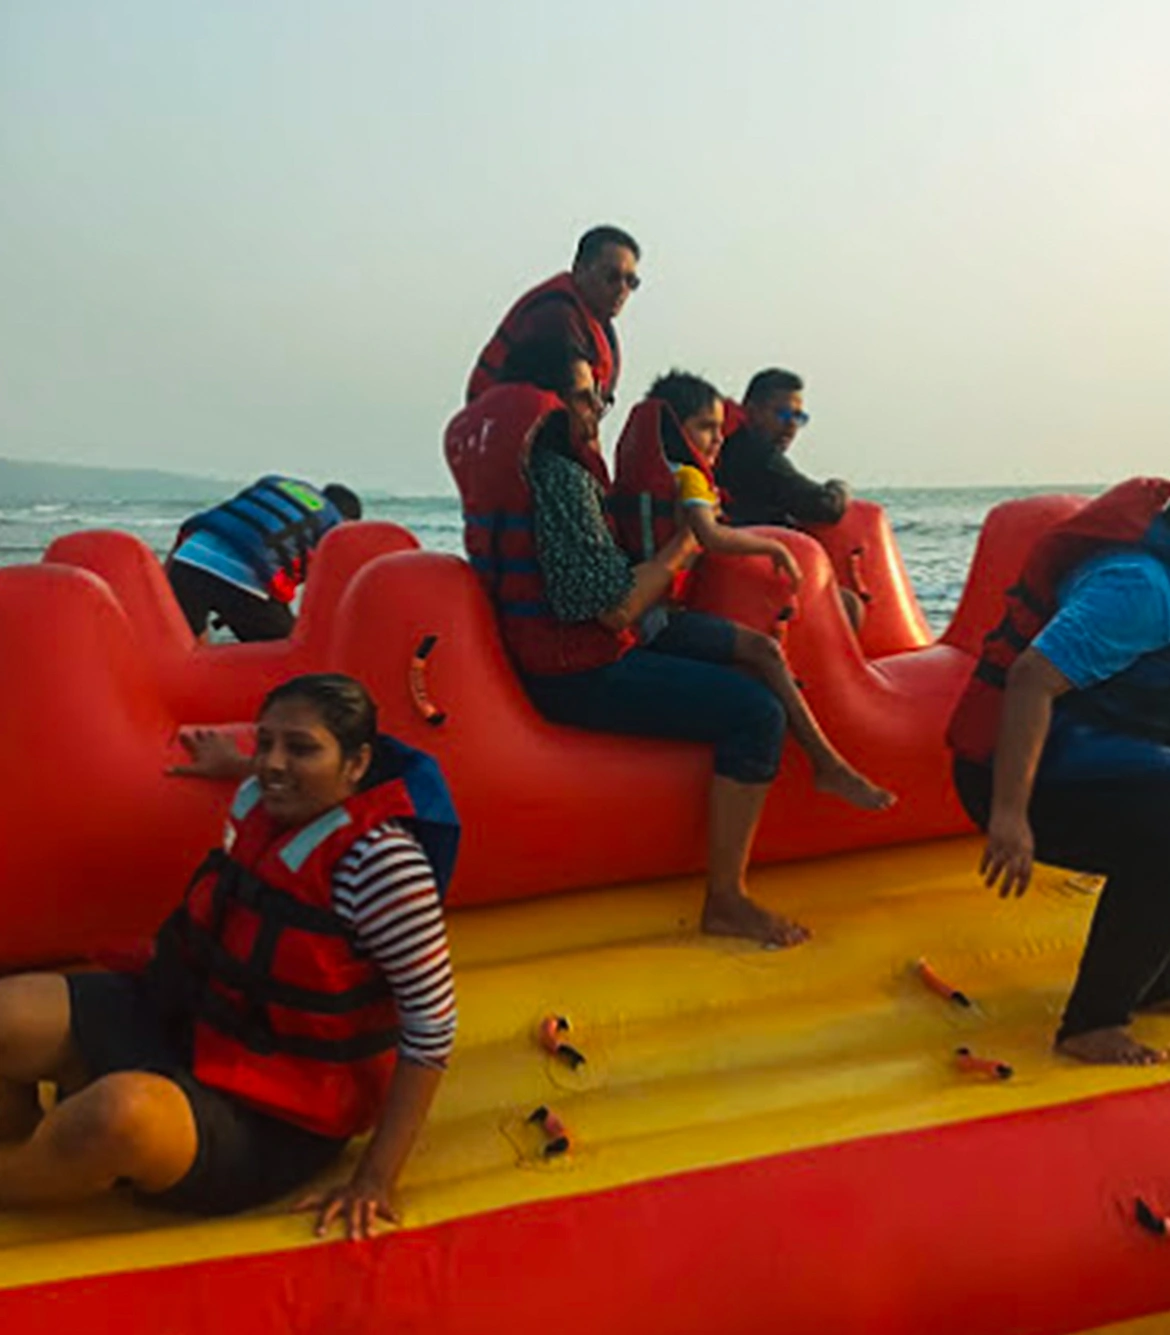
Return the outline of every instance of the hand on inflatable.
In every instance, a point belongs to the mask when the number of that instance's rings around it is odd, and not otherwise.
[[[980,864],[980,872],[988,888],[995,889],[998,881],[1000,898],[1008,897],[1014,890],[1017,897],[1022,896],[1028,888],[1032,873],[1034,853],[1034,839],[1026,815],[998,816],[994,814],[989,823],[987,841]]]
[[[770,553],[776,571],[786,573],[795,589],[799,589],[802,581],[802,573],[799,565],[789,549],[784,543],[776,540]]]
[[[319,1237],[325,1237],[335,1222],[341,1222],[350,1241],[366,1240],[374,1236],[382,1226],[399,1224],[401,1220],[390,1206],[385,1184],[364,1180],[360,1167],[350,1182],[304,1198],[294,1205],[293,1212],[315,1211],[317,1216],[313,1232]]]
[[[251,762],[240,750],[234,739],[228,734],[212,728],[181,729],[178,740],[191,758],[191,763],[171,766],[167,771],[170,776],[203,778],[216,780],[241,779],[251,772]]]

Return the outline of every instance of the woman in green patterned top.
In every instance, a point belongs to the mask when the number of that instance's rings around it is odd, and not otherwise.
[[[755,903],[746,892],[746,870],[767,791],[777,772],[787,723],[781,704],[764,685],[717,661],[681,657],[634,645],[604,666],[580,672],[524,676],[525,687],[539,710],[552,721],[591,730],[714,744],[714,775],[711,786],[707,891],[701,921],[705,933],[751,938],[772,946],[796,946],[810,935],[804,927]],[[616,634],[631,629],[643,614],[667,594],[677,573],[693,559],[699,548],[685,527],[650,560],[634,565],[613,539],[605,514],[606,487],[573,456],[582,447],[600,451],[598,428],[602,408],[589,363],[580,350],[548,342],[519,345],[509,356],[504,377],[558,394],[567,411],[549,415],[533,444],[527,473],[533,499],[537,557],[548,603],[558,621],[580,623],[594,620]]]

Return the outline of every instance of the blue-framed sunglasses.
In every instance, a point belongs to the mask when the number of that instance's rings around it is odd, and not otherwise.
[[[784,424],[792,424],[801,428],[807,426],[811,419],[809,414],[802,410],[795,410],[785,407],[775,409],[775,417]]]

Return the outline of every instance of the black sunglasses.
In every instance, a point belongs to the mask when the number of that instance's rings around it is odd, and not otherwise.
[[[633,272],[626,272],[611,266],[603,274],[603,281],[610,286],[624,286],[631,292],[637,291],[642,281],[639,275]]]

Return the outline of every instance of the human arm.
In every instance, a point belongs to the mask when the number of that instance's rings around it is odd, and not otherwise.
[[[800,523],[837,523],[843,516],[849,504],[850,496],[847,486],[839,480],[819,483],[800,472],[786,454],[773,447],[762,460],[761,486],[768,500],[769,507],[778,515]]]
[[[1145,553],[1110,553],[1082,566],[1063,590],[1060,609],[1009,671],[993,776],[992,808],[983,871],[990,887],[1000,878],[1002,895],[1026,890],[1031,867],[1031,838],[1026,811],[1051,720],[1053,700],[1068,690],[1086,690],[1119,674],[1145,654],[1162,650],[1170,643],[1170,582],[1160,561]]]
[[[334,877],[333,906],[339,917],[351,928],[356,946],[379,966],[397,1005],[399,1031],[398,1050],[386,1097],[373,1132],[349,1181],[300,1202],[298,1208],[315,1210],[318,1236],[340,1219],[350,1239],[369,1237],[377,1220],[394,1221],[394,1188],[435,1096],[453,1045],[457,1016],[444,920],[431,867],[416,839],[396,822],[388,822],[355,847],[339,866]]]
[[[698,544],[687,526],[681,526],[670,540],[649,560],[632,567],[633,585],[622,602],[600,613],[597,619],[610,630],[620,631],[632,625],[670,590],[675,576],[688,566],[698,551]]]
[[[1024,894],[1030,883],[1035,846],[1027,812],[1038,768],[1051,723],[1053,702],[1073,685],[1040,651],[1030,647],[1017,659],[1008,672],[998,744],[994,762],[991,807],[985,848],[979,865],[987,887],[998,888],[1001,897]]]
[[[357,1241],[373,1237],[379,1223],[399,1223],[393,1204],[393,1189],[433,1102],[444,1071],[401,1058],[396,1063],[379,1120],[349,1181],[322,1193],[310,1195],[298,1203],[295,1209],[316,1211],[315,1235],[323,1238],[335,1222],[342,1222],[348,1240]]]
[[[166,772],[169,776],[240,781],[252,772],[252,760],[241,751],[234,737],[224,729],[202,728],[180,729],[178,740],[191,758],[189,763],[170,766]]]
[[[536,549],[548,602],[558,620],[573,623],[597,620],[611,630],[624,630],[667,592],[675,575],[693,556],[698,548],[688,531],[681,531],[650,560],[634,566],[614,540],[605,519],[602,487],[582,465],[550,449],[534,449],[528,469],[533,493]]]
[[[802,577],[799,565],[788,547],[780,540],[746,529],[735,529],[721,523],[712,507],[692,504],[684,509],[686,524],[704,551],[728,555],[762,555],[771,558],[776,570],[786,572],[795,588],[799,588]]]

